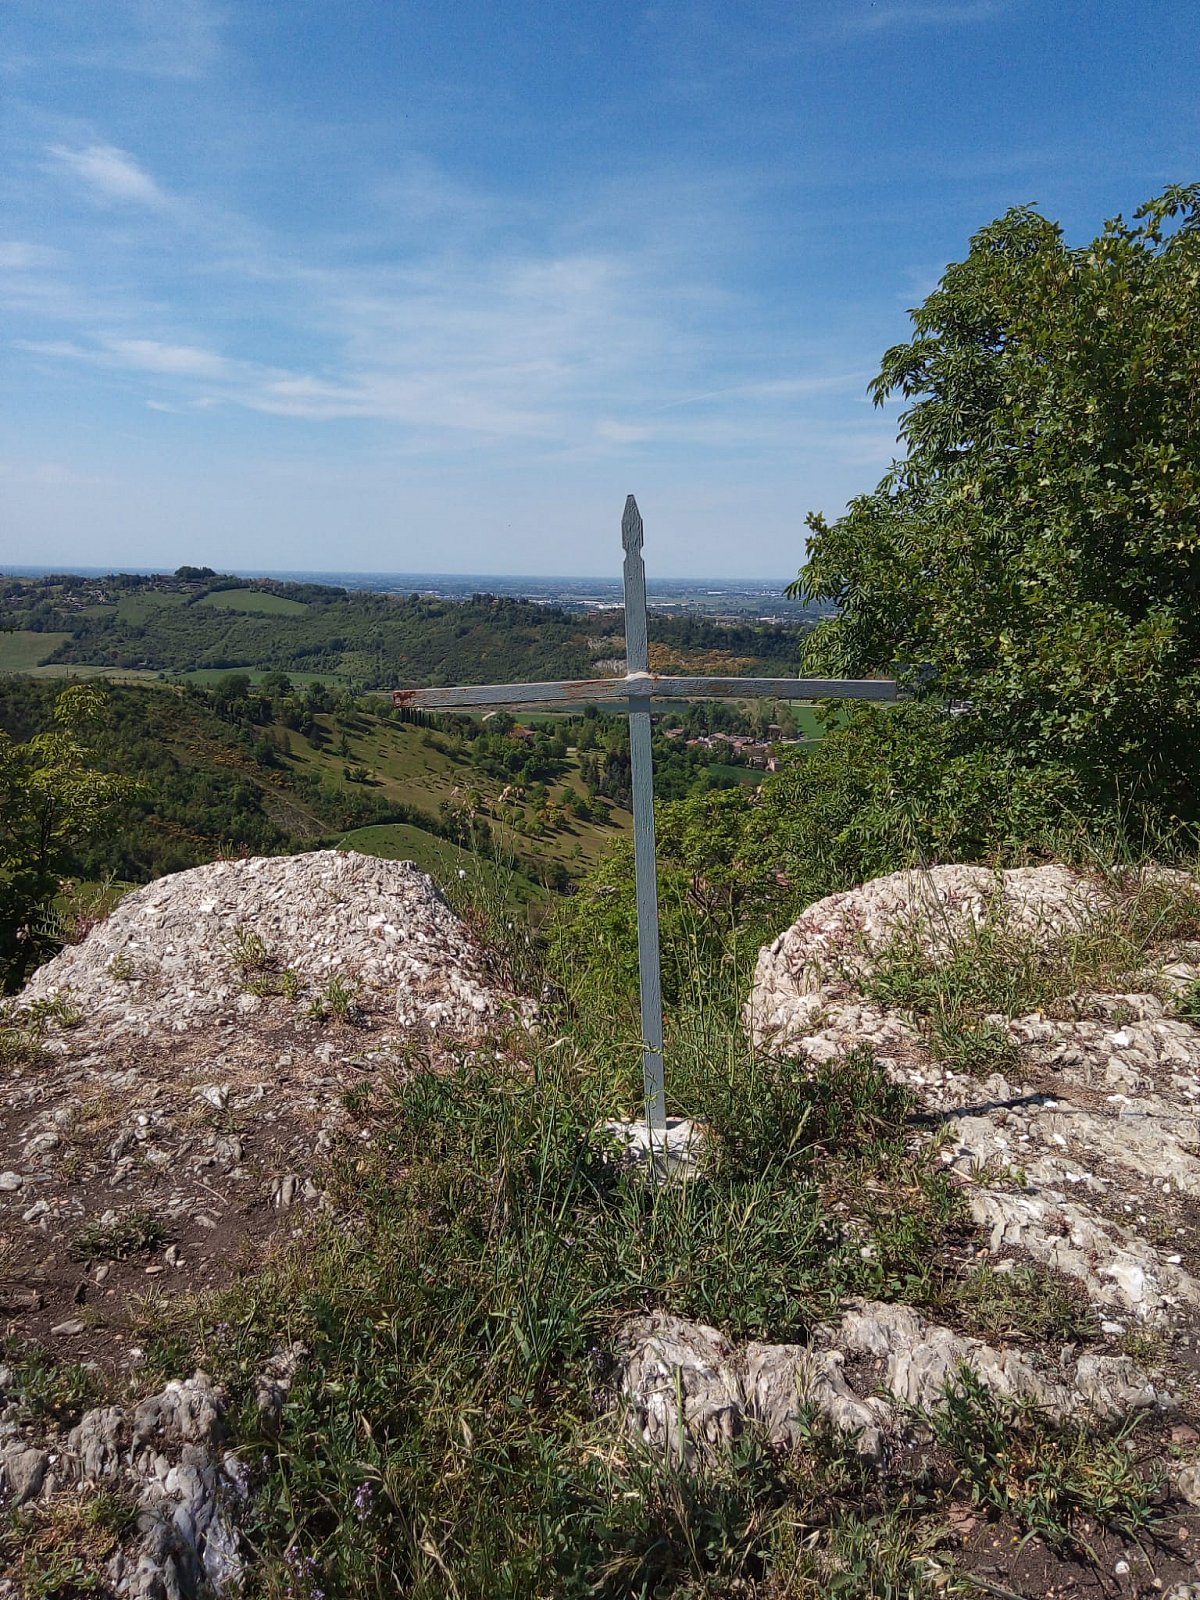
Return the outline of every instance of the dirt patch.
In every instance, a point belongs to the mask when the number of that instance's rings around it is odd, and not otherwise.
[[[276,1000],[250,1022],[229,1022],[167,1041],[121,1037],[104,1045],[81,1029],[57,1033],[39,1057],[12,1072],[0,1114],[0,1238],[0,1328],[6,1341],[39,1338],[65,1361],[94,1361],[113,1371],[138,1361],[130,1330],[147,1299],[209,1291],[253,1270],[279,1238],[299,1231],[305,1212],[322,1204],[327,1160],[336,1147],[369,1141],[370,1131],[354,1112],[356,1086],[413,1068],[412,1041],[383,1034],[372,1017],[359,1027],[315,1022]]]

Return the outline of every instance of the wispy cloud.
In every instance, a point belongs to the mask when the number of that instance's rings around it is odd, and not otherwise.
[[[41,271],[55,266],[61,258],[60,252],[48,246],[24,240],[0,240],[0,271],[18,273]]]
[[[1012,9],[1013,0],[866,0],[841,11],[829,21],[830,30],[836,34],[853,36],[902,28],[967,26],[990,21]]]
[[[207,0],[104,0],[104,5],[82,6],[75,0],[37,0],[40,28],[39,53],[47,60],[74,67],[179,80],[199,80],[209,75],[220,59],[225,13]]]
[[[151,175],[144,170],[130,154],[110,144],[93,144],[78,148],[52,144],[47,152],[57,164],[80,181],[91,198],[104,202],[123,202],[162,209],[167,203],[167,197]]]

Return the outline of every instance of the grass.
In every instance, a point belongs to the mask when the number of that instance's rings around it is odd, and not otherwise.
[[[1132,873],[1114,874],[1101,884],[1102,898],[1069,929],[1022,928],[1005,916],[998,897],[982,923],[950,930],[924,922],[902,930],[872,961],[863,981],[868,995],[882,1005],[910,1012],[923,1024],[933,1055],[954,1068],[980,1076],[1017,1067],[1020,1054],[1004,1028],[1004,1020],[1039,1011],[1063,1017],[1074,1013],[1080,995],[1092,991],[1119,992],[1123,985],[1154,989],[1156,980],[1144,969],[1175,944],[1200,937],[1200,893],[1192,882]],[[1176,1006],[1185,1017],[1190,1000],[1186,994]]]
[[[171,591],[145,590],[123,595],[116,601],[115,614],[121,621],[141,624],[163,609],[182,606],[187,598],[183,592]],[[110,611],[109,606],[94,608],[102,614]]]
[[[620,808],[611,808],[606,824],[574,821],[567,827],[542,832],[534,839],[514,829],[500,814],[499,797],[505,785],[456,759],[448,743],[423,729],[367,714],[357,716],[352,726],[343,726],[333,717],[322,713],[314,719],[322,731],[322,742],[315,744],[293,729],[288,735],[294,766],[341,787],[347,766],[365,768],[371,776],[370,793],[429,814],[444,804],[455,809],[464,805],[464,789],[477,792],[489,827],[502,851],[525,862],[524,877],[535,878],[537,863],[563,863],[576,872],[596,862],[618,832],[631,831],[632,817]],[[559,803],[576,785],[577,773],[567,773],[566,781],[551,785],[551,800]],[[506,807],[530,823],[535,815],[533,807],[509,802]]]
[[[72,637],[68,632],[38,632],[30,630],[2,630],[0,634],[0,674],[11,673],[23,673],[42,664],[60,645]]]
[[[179,681],[205,687],[210,687],[226,677],[232,669],[248,677],[254,685],[276,669],[266,666],[252,666],[248,665],[235,668],[200,668],[177,675]],[[349,680],[344,674],[332,671],[319,672],[305,672],[289,670],[287,675],[293,684],[305,685],[317,682],[333,687],[349,687]]]
[[[95,1371],[79,1363],[59,1361],[49,1349],[36,1342],[30,1342],[14,1351],[5,1351],[5,1363],[13,1369],[15,1378],[11,1391],[20,1397],[20,1412],[23,1419],[50,1422],[61,1428],[73,1426],[86,1409],[99,1403],[103,1396],[103,1387]]]
[[[24,1600],[73,1600],[79,1596],[109,1593],[107,1565],[138,1517],[133,1497],[108,1487],[57,1493],[49,1503],[26,1506],[10,1514],[7,1528],[0,1524],[0,1559]]]
[[[1024,1533],[1042,1538],[1052,1549],[1088,1554],[1083,1528],[1091,1522],[1131,1539],[1148,1530],[1156,1520],[1155,1501],[1164,1475],[1159,1471],[1143,1474],[1130,1447],[1136,1420],[1097,1435],[1077,1423],[1054,1427],[1029,1404],[989,1392],[975,1374],[964,1367],[946,1390],[944,1406],[933,1418],[934,1433],[955,1462],[959,1483],[975,1504],[1014,1520]]]
[[[163,675],[153,669],[125,668],[75,662],[44,663],[24,670],[25,674],[31,678],[78,681],[98,679],[121,683],[139,683],[159,680]]]
[[[454,893],[460,883],[482,879],[489,890],[515,908],[546,899],[547,891],[515,871],[506,871],[485,856],[468,850],[412,824],[386,824],[355,829],[343,836],[337,847],[389,860],[411,860],[445,890]]]
[[[697,1473],[663,1469],[604,1415],[615,1327],[632,1311],[658,1307],[719,1324],[735,1338],[800,1338],[847,1293],[941,1296],[945,1238],[960,1227],[957,1196],[909,1129],[910,1102],[865,1055],[809,1079],[794,1063],[750,1056],[727,1016],[704,1007],[675,1023],[673,1088],[709,1128],[709,1156],[702,1178],[656,1188],[616,1164],[597,1125],[637,1099],[637,1052],[600,1017],[573,1038],[551,1028],[529,1064],[474,1053],[449,1074],[380,1080],[353,1102],[372,1139],[346,1150],[315,1233],[225,1298],[166,1314],[146,1349],[164,1373],[191,1359],[231,1386],[241,1445],[269,1462],[250,1537],[265,1553],[260,1594],[419,1595],[755,1595],[757,1585],[788,1573],[786,1594],[819,1594],[836,1541],[813,1552],[804,1541],[829,1526],[834,1477],[848,1517],[877,1513],[874,1493],[825,1441],[806,1458],[782,1463],[751,1439]],[[299,1337],[310,1350],[275,1433],[261,1426],[250,1402],[254,1369],[277,1343]],[[893,1528],[895,1571],[925,1571],[923,1519],[911,1514]],[[859,1198],[852,1230],[834,1210],[846,1194]]]
[[[136,1255],[155,1251],[169,1239],[169,1232],[160,1217],[141,1209],[130,1209],[120,1213],[108,1221],[98,1221],[86,1225],[77,1232],[71,1242],[70,1253],[74,1259],[86,1262],[101,1260],[122,1260]]]
[[[218,1295],[146,1305],[134,1333],[147,1352],[146,1385],[201,1367],[227,1388],[232,1446],[257,1468],[247,1539],[256,1556],[250,1600],[455,1598],[459,1600],[719,1600],[925,1600],[962,1590],[942,1521],[961,1500],[1067,1554],[1086,1552],[1086,1524],[1132,1539],[1150,1525],[1158,1484],[1130,1430],[1088,1432],[991,1396],[964,1372],[934,1425],[936,1441],[890,1476],[869,1470],[847,1439],[807,1416],[793,1452],[771,1451],[752,1430],[691,1467],[649,1453],[613,1414],[616,1333],[629,1315],[655,1309],[713,1324],[734,1340],[804,1341],[851,1296],[906,1302],[992,1339],[1076,1340],[1092,1335],[1090,1316],[1037,1269],[959,1269],[971,1237],[960,1195],[923,1131],[917,1102],[864,1051],[816,1068],[754,1052],[738,1023],[747,974],[718,960],[696,972],[668,1020],[672,1110],[696,1117],[707,1130],[699,1173],[661,1186],[616,1160],[602,1123],[639,1105],[641,1041],[620,1009],[591,1002],[585,973],[545,969],[496,896],[471,914],[506,944],[499,954],[526,992],[548,993],[540,1026],[429,1072],[418,1048],[348,1090],[344,1108],[358,1123],[335,1154],[324,1207],[255,1274]],[[973,974],[954,950],[943,963],[883,960],[878,978],[935,1013],[976,1018],[1116,966],[1192,926],[1187,905],[1144,897],[1038,966],[1019,945],[982,944],[999,966]],[[271,1353],[299,1339],[307,1351],[278,1418],[258,1413],[253,1379]],[[333,1016],[354,1004],[350,990],[324,997]],[[247,944],[247,970],[257,974],[266,952]]]
[[[930,1148],[913,1137],[913,1102],[863,1052],[805,1077],[792,1062],[751,1055],[718,1004],[675,1017],[672,1088],[708,1129],[701,1175],[659,1186],[615,1163],[598,1125],[637,1099],[637,1052],[611,1034],[608,1018],[575,1018],[571,1033],[551,1025],[526,1066],[501,1054],[466,1056],[454,1072],[375,1078],[346,1102],[371,1139],[348,1141],[314,1230],[260,1274],[220,1297],[164,1310],[142,1336],[153,1371],[199,1363],[230,1389],[235,1442],[263,1468],[249,1536],[262,1558],[256,1594],[443,1597],[812,1597],[933,1599],[958,1584],[940,1544],[942,1511],[964,1496],[1069,1551],[1084,1517],[1131,1534],[1146,1525],[1156,1484],[1142,1474],[1125,1434],[1092,1436],[997,1407],[965,1382],[939,1435],[942,1457],[894,1481],[863,1465],[849,1441],[810,1417],[795,1452],[769,1451],[751,1430],[727,1452],[688,1468],[647,1453],[610,1414],[614,1332],[630,1313],[656,1308],[717,1325],[733,1339],[802,1340],[849,1295],[905,1300],[935,1311],[953,1302],[961,1204]],[[1069,1323],[1043,1281],[973,1286],[981,1320],[1003,1329],[1026,1303],[1042,1308],[1042,1331],[1056,1337]],[[308,1351],[277,1425],[265,1425],[253,1407],[253,1375],[273,1348],[300,1338]]]
[[[197,605],[219,610],[270,615],[302,615],[309,609],[305,603],[264,590],[246,588],[215,591],[205,595],[197,601]]]
[[[967,1327],[969,1332],[993,1344],[1013,1340],[1033,1340],[1056,1346],[1071,1342],[1085,1342],[1098,1337],[1098,1317],[1077,1292],[1036,1265],[1019,1265],[1003,1272],[986,1265],[971,1272],[954,1286],[952,1298],[956,1320]]]
[[[331,1187],[332,1210],[292,1253],[219,1300],[165,1313],[147,1348],[164,1373],[193,1360],[231,1386],[240,1444],[268,1463],[251,1538],[265,1554],[261,1593],[459,1596],[738,1594],[788,1572],[786,1594],[818,1594],[835,1542],[804,1546],[830,1524],[830,1475],[850,1470],[822,1441],[805,1459],[781,1462],[748,1438],[734,1455],[695,1472],[666,1473],[604,1415],[614,1330],[625,1315],[654,1306],[719,1324],[734,1337],[801,1338],[848,1293],[942,1297],[946,1239],[961,1226],[957,1196],[910,1128],[911,1101],[865,1055],[806,1079],[791,1063],[751,1056],[727,1018],[706,1007],[675,1021],[673,1089],[709,1127],[707,1168],[699,1179],[658,1187],[614,1163],[598,1124],[637,1100],[637,1052],[600,1018],[573,1038],[550,1027],[529,1066],[500,1055],[466,1057],[455,1072],[376,1080],[353,1104],[372,1135],[345,1152]],[[292,1388],[278,1432],[263,1428],[251,1406],[252,1372],[278,1341],[297,1338],[312,1352]],[[914,1513],[894,1527],[895,1571],[922,1572],[929,1529]],[[880,1509],[857,1475],[841,1492],[862,1511]],[[857,1197],[853,1229],[832,1210],[844,1195]]]

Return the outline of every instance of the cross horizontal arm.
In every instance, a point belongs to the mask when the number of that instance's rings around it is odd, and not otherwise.
[[[535,683],[401,689],[391,692],[394,706],[430,710],[446,710],[570,704],[616,705],[624,709],[629,703],[654,699],[739,698],[797,701],[840,699],[893,700],[897,694],[897,684],[891,680],[722,677],[671,677],[653,674],[637,674],[626,677]]]

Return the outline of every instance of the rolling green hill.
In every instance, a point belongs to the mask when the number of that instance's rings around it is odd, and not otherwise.
[[[71,634],[63,632],[39,632],[26,629],[11,629],[6,631],[0,631],[0,674],[25,672],[39,665],[60,646],[70,640]]]
[[[260,580],[249,581],[210,575],[202,577],[117,575],[99,579],[61,575],[53,578],[0,580],[0,629],[40,634],[48,641],[39,662],[48,668],[100,667],[181,677],[233,669],[252,672],[281,671],[362,689],[459,682],[501,682],[606,675],[625,652],[621,616],[614,612],[582,615],[522,600],[479,595],[462,602]],[[651,618],[652,661],[656,670],[765,673],[793,671],[799,647],[796,629],[748,623],[729,626],[690,615]]]
[[[228,854],[269,854],[341,844],[392,857],[404,852],[439,881],[450,882],[474,853],[514,904],[532,905],[594,864],[608,842],[632,826],[628,813],[610,802],[593,804],[590,821],[573,816],[562,804],[583,795],[578,756],[564,760],[561,775],[546,787],[546,799],[471,767],[454,741],[410,722],[397,722],[356,705],[305,711],[302,727],[293,727],[297,691],[272,714],[270,702],[254,701],[259,722],[240,721],[245,703],[224,706],[217,694],[179,685],[112,683],[105,718],[93,737],[97,765],[136,776],[140,792],[122,809],[106,838],[88,841],[74,866],[82,879],[142,881]],[[57,686],[23,677],[0,678],[0,728],[22,741],[49,725]]]

